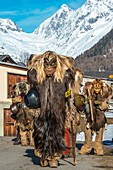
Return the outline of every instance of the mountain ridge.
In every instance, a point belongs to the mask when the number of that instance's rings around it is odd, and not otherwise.
[[[5,27],[0,24],[0,34],[1,38],[0,47],[0,54],[8,54],[12,56],[17,62],[21,61],[25,62],[29,55],[33,53],[37,54],[42,53],[48,50],[51,50],[63,55],[71,56],[75,58],[84,52],[92,47],[103,37],[112,30],[113,26],[113,10],[111,5],[113,2],[109,0],[87,0],[81,7],[76,10],[72,9],[65,4],[64,3],[57,12],[42,23],[41,23],[39,27],[35,29],[33,33],[26,33],[20,28],[17,25],[13,24],[9,27],[6,23]]]

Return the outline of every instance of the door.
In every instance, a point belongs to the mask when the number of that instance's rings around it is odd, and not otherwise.
[[[8,74],[8,98],[12,97],[11,96],[12,86],[13,85],[20,82],[24,80],[26,81],[27,80],[27,76],[25,75],[20,75],[9,73]]]
[[[16,136],[16,128],[14,126],[14,122],[15,120],[11,118],[10,114],[10,112],[11,114],[10,109],[4,109],[4,136]]]

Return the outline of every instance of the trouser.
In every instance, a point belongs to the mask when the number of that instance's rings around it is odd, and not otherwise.
[[[101,128],[97,133],[96,131],[96,136],[94,146],[94,150],[95,154],[99,155],[103,155],[104,154],[103,151],[103,147],[102,143],[103,137],[104,128]]]
[[[21,145],[24,146],[31,145],[29,146],[34,146],[34,141],[32,135],[33,137],[33,130],[26,131],[28,130],[24,131],[23,132],[20,128],[21,141]]]
[[[93,146],[92,145],[92,130],[90,129],[85,128],[85,132],[84,130],[85,134],[85,142],[81,149],[79,153],[82,154],[87,154],[91,152]],[[102,143],[103,135],[104,128],[100,128],[100,130],[96,132],[96,136],[94,144],[94,153],[98,155],[103,155],[103,147]]]

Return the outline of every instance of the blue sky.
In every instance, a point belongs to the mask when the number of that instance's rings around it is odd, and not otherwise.
[[[12,20],[21,28],[26,32],[32,32],[46,19],[51,16],[60,8],[62,4],[66,4],[71,8],[75,10],[81,6],[87,1],[85,0],[10,0],[4,1],[6,0],[1,0],[0,3],[0,18],[8,18]]]

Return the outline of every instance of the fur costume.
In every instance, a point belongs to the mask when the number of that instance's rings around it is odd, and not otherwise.
[[[81,154],[86,154],[90,152],[92,148],[92,135],[95,131],[96,135],[96,138],[94,144],[94,152],[98,155],[103,155],[102,141],[104,129],[107,122],[107,120],[104,113],[108,108],[109,105],[108,104],[109,99],[112,97],[112,91],[111,87],[104,82],[100,79],[96,79],[92,82],[87,82],[84,87],[83,93],[86,98],[86,103],[88,103],[88,104],[85,111],[86,111],[86,116],[87,120],[86,125],[84,132],[85,132],[85,142],[80,151]],[[92,121],[91,110],[91,106],[92,108],[93,119]],[[89,105],[89,100],[91,100],[92,106]],[[88,88],[90,91],[90,97],[88,93],[88,92]]]
[[[17,123],[18,121],[18,126],[20,127],[21,143],[22,146],[28,146],[26,145],[34,146],[34,141],[32,136],[33,136],[34,129],[33,125],[34,121],[33,122],[34,118],[32,111],[31,112],[29,108],[21,108],[19,112],[16,117]]]
[[[42,162],[46,160],[48,160],[59,159],[65,150],[66,149],[64,140],[65,134],[66,110],[66,106],[67,100],[65,96],[65,92],[67,91],[66,83],[67,85],[67,76],[68,78],[68,82],[71,86],[73,90],[74,93],[76,93],[76,88],[78,91],[80,84],[78,80],[75,79],[74,66],[74,62],[73,58],[60,55],[56,54],[57,53],[50,51],[48,51],[44,53],[45,54],[31,56],[29,62],[29,68],[28,73],[27,75],[30,86],[36,88],[40,95],[40,99],[41,105],[40,110],[40,114],[38,118],[35,118],[34,127],[34,136],[35,150],[37,150]],[[74,85],[77,81],[76,86],[78,86],[78,90],[75,86]],[[43,166],[47,165],[47,161],[43,165]],[[49,167],[53,167],[51,163]]]
[[[29,86],[27,82],[26,81],[22,81],[18,83],[14,85],[13,84],[12,91],[12,103],[10,107],[11,112],[12,112],[11,116],[14,120],[15,118],[15,126],[17,130],[17,140],[13,143],[16,144],[20,144],[21,142],[21,145],[26,145],[31,144],[29,145],[34,145],[33,136],[32,138],[33,131],[33,127],[34,111],[30,110],[29,108],[25,108],[23,105],[23,98],[28,91],[29,90]]]
[[[90,111],[89,112],[88,114],[87,112],[87,119],[89,123],[91,123],[91,126],[92,130],[97,131],[101,128],[103,128],[104,127],[106,122],[106,118],[104,114],[104,113],[108,108],[109,105],[108,104],[109,99],[112,97],[112,90],[110,86],[101,80],[100,79],[96,79],[92,82],[87,82],[84,87],[83,93],[85,96],[88,104],[89,100],[89,97],[87,91],[88,87],[89,88],[91,95],[92,104],[93,110],[93,114],[94,120],[95,121],[91,122]]]

